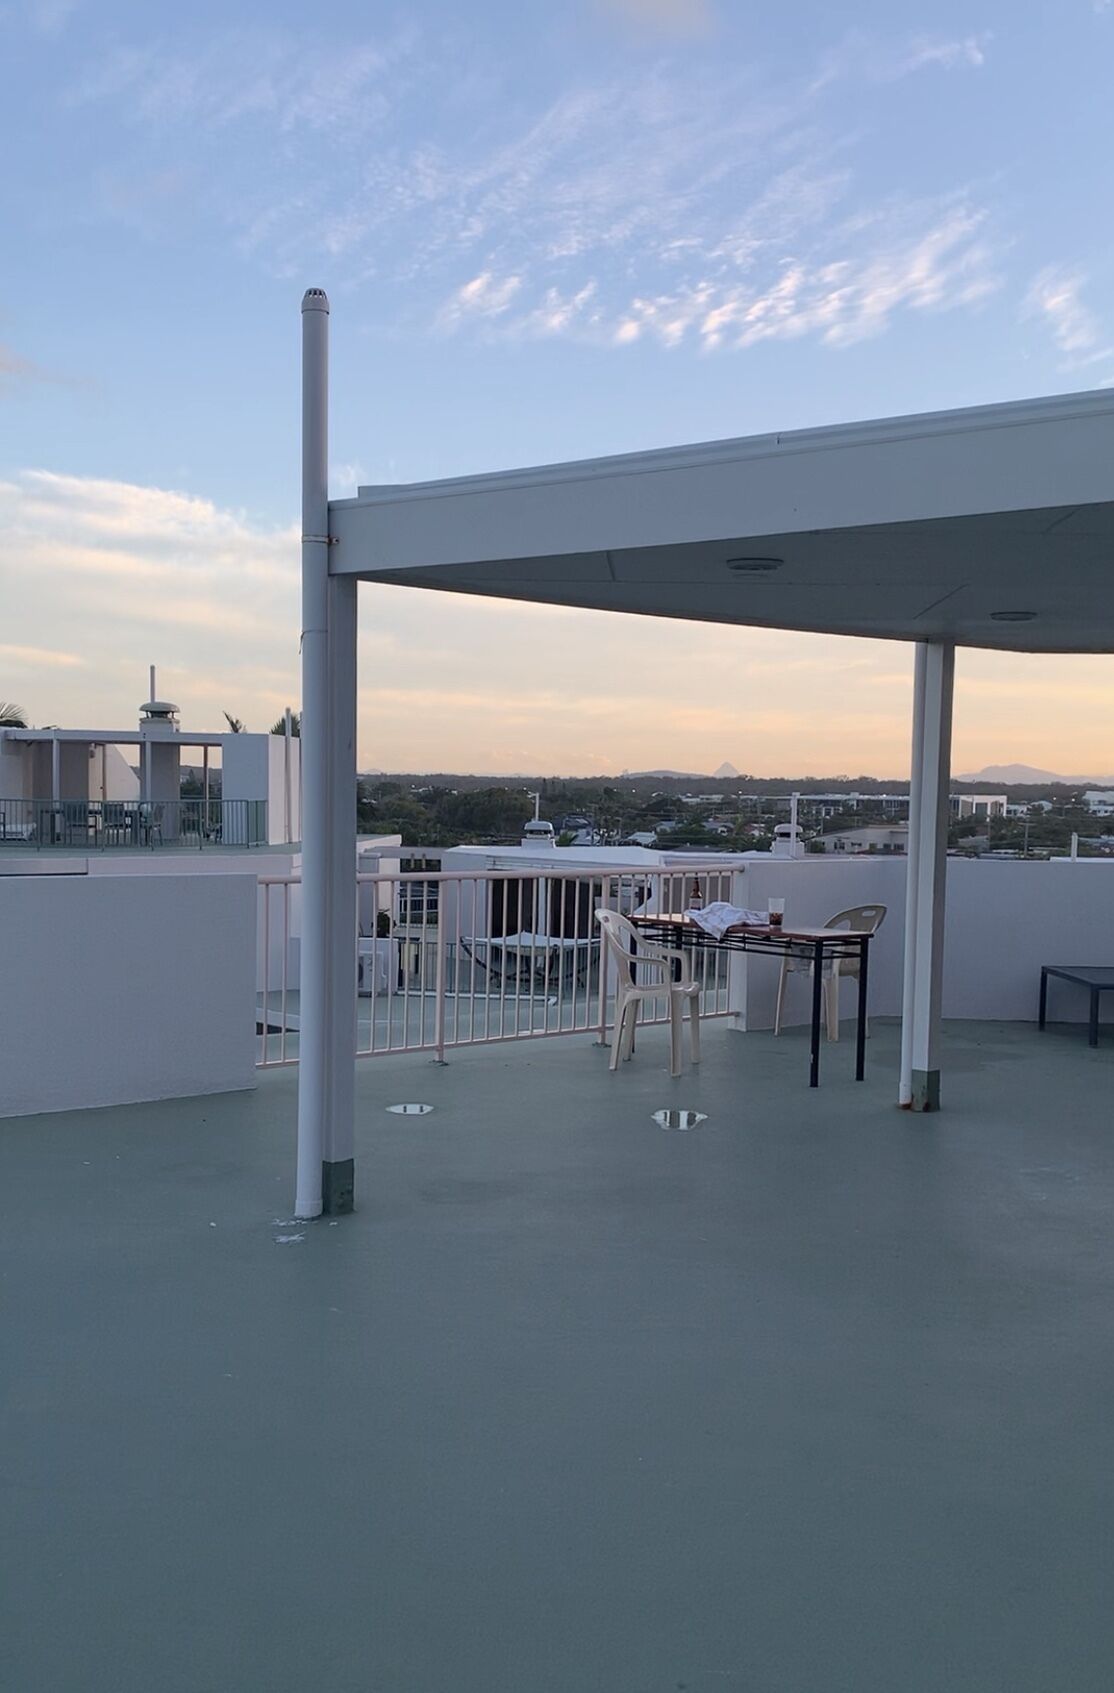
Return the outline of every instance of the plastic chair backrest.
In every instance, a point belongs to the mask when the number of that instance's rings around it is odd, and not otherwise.
[[[852,931],[866,932],[871,935],[880,927],[887,913],[887,906],[879,904],[849,908],[838,913],[827,921],[823,927],[830,929],[845,927]]]
[[[621,982],[627,987],[635,987],[632,950],[636,947],[646,956],[652,956],[655,949],[641,939],[635,926],[621,914],[604,908],[599,908],[594,912],[608,947],[614,957]]]

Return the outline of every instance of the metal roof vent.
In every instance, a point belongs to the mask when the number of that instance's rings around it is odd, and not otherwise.
[[[179,707],[171,702],[151,699],[142,703],[140,707],[140,726],[155,725],[177,728],[179,721]]]

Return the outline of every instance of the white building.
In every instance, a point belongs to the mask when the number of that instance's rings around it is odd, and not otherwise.
[[[154,846],[182,840],[239,846],[293,844],[301,837],[300,739],[294,734],[276,735],[182,730],[177,705],[152,698],[141,705],[136,729],[0,729],[0,840],[69,847]],[[183,750],[200,752],[201,793],[182,797]]]
[[[1114,815],[1114,790],[1105,789],[1103,790],[1086,790],[1083,795],[1083,802],[1088,811],[1097,816],[1107,816]]]
[[[985,819],[1005,815],[1007,810],[1008,796],[1004,794],[951,794],[949,802],[952,816],[958,819],[973,817]]]
[[[821,837],[824,852],[829,854],[906,853],[908,845],[908,823],[867,826],[858,829],[842,831]]]

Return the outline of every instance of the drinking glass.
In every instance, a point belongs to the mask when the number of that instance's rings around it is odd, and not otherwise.
[[[768,923],[771,928],[777,929],[782,927],[785,909],[785,898],[770,898],[768,902]]]

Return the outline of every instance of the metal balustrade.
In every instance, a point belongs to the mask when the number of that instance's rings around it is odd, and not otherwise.
[[[111,848],[254,847],[267,843],[267,801],[189,798],[178,800],[83,800],[0,799],[0,842],[33,847],[104,850]]]
[[[685,909],[697,878],[704,902],[730,898],[731,870],[702,862],[678,870],[543,870],[357,875],[359,935],[354,937],[354,994],[357,1006],[357,1057],[424,1051],[440,1061],[454,1047],[594,1032],[604,1042],[613,1021],[614,977],[594,914],[601,905],[628,914]],[[299,990],[301,888],[298,876],[260,877],[257,1025],[259,1067],[297,1063],[300,1022]],[[691,966],[701,989],[701,1014],[709,1018],[728,1014],[727,958],[708,949],[695,949]],[[642,1022],[665,1022],[669,1011],[663,995],[646,1006]]]

